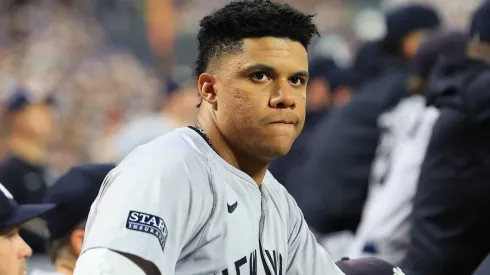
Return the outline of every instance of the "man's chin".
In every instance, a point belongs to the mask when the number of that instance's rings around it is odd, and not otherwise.
[[[274,145],[269,148],[269,155],[270,160],[281,157],[287,155],[291,148],[291,145],[293,144],[281,144],[277,143],[272,145]]]

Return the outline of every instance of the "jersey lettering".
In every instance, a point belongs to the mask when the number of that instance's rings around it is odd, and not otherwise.
[[[257,251],[255,250],[248,256],[250,257],[245,256],[234,262],[235,269],[234,273],[228,269],[224,269],[219,275],[257,275]],[[283,275],[283,259],[282,255],[274,250],[270,251],[271,250],[265,250],[265,254],[267,255],[268,263],[273,267],[272,274],[277,275]],[[244,273],[247,271],[242,267],[246,267],[247,262],[249,263],[248,266],[249,268],[248,273]],[[266,265],[264,267],[266,272],[271,272]]]
[[[152,215],[135,211],[130,211],[127,219],[126,228],[131,230],[138,231],[151,234],[157,237],[162,248],[163,251],[164,249],[168,232],[167,228],[163,220],[159,217]]]

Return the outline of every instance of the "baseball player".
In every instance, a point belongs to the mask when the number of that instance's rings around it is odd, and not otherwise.
[[[267,170],[271,159],[286,154],[303,127],[305,114],[305,94],[308,77],[308,59],[306,49],[312,37],[318,33],[311,16],[300,12],[288,5],[265,0],[234,1],[202,19],[198,36],[198,54],[196,70],[201,101],[196,125],[177,129],[135,149],[107,176],[91,209],[86,228],[83,248],[74,275],[205,274],[233,275],[237,274],[284,275],[339,275],[344,274],[317,242],[305,223],[301,212],[292,198]]]
[[[72,275],[75,267],[76,261],[81,251],[85,225],[91,205],[98,193],[100,187],[109,171],[114,168],[114,164],[102,163],[94,163],[73,167],[66,173],[59,177],[53,185],[49,187],[43,201],[46,203],[51,203],[57,205],[54,209],[44,216],[50,235],[47,247],[49,257],[54,266],[55,272],[47,272],[41,269],[34,269],[30,275]]]
[[[31,256],[32,250],[19,234],[19,226],[24,223],[49,211],[56,206],[53,204],[40,204],[18,205],[11,193],[0,183],[0,275],[23,275],[27,274],[26,259]]]

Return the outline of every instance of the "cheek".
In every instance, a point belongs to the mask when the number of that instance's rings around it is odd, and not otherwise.
[[[258,112],[261,107],[259,106],[258,99],[253,97],[243,90],[235,87],[227,90],[227,95],[218,102],[218,121],[225,121],[228,125],[226,126],[239,129],[244,128],[248,128],[252,127],[258,120]]]
[[[16,251],[13,250],[13,246],[12,243],[6,240],[1,240],[0,243],[0,274],[17,274],[14,272],[20,268],[21,264],[21,260],[19,259],[18,259]]]

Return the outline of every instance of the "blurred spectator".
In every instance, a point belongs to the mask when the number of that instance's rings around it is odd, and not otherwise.
[[[6,113],[5,124],[7,128],[7,140],[9,152],[8,157],[0,165],[0,180],[11,193],[16,197],[18,202],[24,204],[41,202],[47,187],[46,180],[46,166],[48,150],[48,145],[54,124],[54,113],[52,107],[53,102],[51,98],[37,98],[32,94],[21,88],[17,88],[7,100],[6,104]],[[25,225],[20,234],[32,248],[36,252],[44,252],[44,243],[46,235],[45,229],[43,225],[38,223],[34,220],[29,228]]]
[[[84,235],[84,231],[91,205],[95,199],[104,180],[107,175],[115,166],[111,164],[91,164],[72,168],[69,172],[60,177],[47,191],[44,201],[56,205],[55,209],[46,215],[46,220],[50,233],[50,237],[48,245],[48,252],[51,262],[55,265],[56,274],[67,275],[72,275],[75,267],[76,261],[81,251]],[[33,275],[53,274],[38,270],[34,270]]]
[[[0,183],[0,275],[8,275],[27,274],[26,259],[31,256],[32,252],[31,248],[26,244],[19,234],[19,226],[27,221],[40,216],[52,209],[55,206],[51,204],[23,205],[18,205],[11,193]]]
[[[116,146],[114,138],[126,121],[135,117],[146,115],[150,112],[154,104],[160,84],[158,80],[148,69],[143,67],[135,58],[124,51],[113,49],[102,48],[85,58],[77,68],[67,78],[65,82],[56,92],[63,107],[60,111],[60,124],[61,136],[57,143],[58,148],[71,148],[79,159],[78,164],[89,161],[96,162],[115,162]]]
[[[404,97],[408,95],[405,84],[409,69],[407,63],[414,55],[426,30],[437,28],[439,24],[439,18],[436,11],[430,7],[418,5],[408,5],[389,12],[386,17],[387,33],[381,44],[380,51],[385,54],[379,56],[377,62],[381,64],[382,71],[375,77],[368,80],[359,87],[348,104],[319,123],[308,144],[308,158],[299,168],[294,170],[290,180],[295,183],[289,190],[302,210],[306,220],[314,229],[321,233],[330,233],[346,230],[355,232],[359,223],[367,193],[370,170],[380,135],[377,124],[379,115],[396,105]]]
[[[380,46],[381,42],[379,41],[371,41],[365,43],[360,46],[354,59],[351,70],[352,70],[355,76],[355,83],[359,86],[371,79],[377,77],[384,72],[384,64],[382,60],[385,56]]]
[[[413,75],[407,83],[411,96],[404,99],[393,109],[386,112],[381,115],[378,122],[382,133],[378,149],[390,151],[388,155],[380,155],[374,160],[371,173],[376,175],[371,177],[368,196],[364,208],[361,222],[355,236],[353,244],[347,255],[353,258],[364,256],[376,256],[396,265],[404,258],[410,244],[410,231],[411,225],[409,219],[412,207],[412,202],[416,187],[421,166],[434,124],[439,114],[437,108],[431,106],[427,107],[425,97],[427,84],[431,72],[434,68],[438,60],[460,59],[465,56],[468,39],[466,34],[462,32],[441,30],[431,34],[426,38],[412,61]],[[432,78],[433,82],[441,79]]]
[[[345,104],[350,98],[351,89],[354,80],[350,70],[339,68],[333,60],[328,58],[321,57],[310,60],[309,69],[310,77],[307,88],[307,109],[305,123],[302,131],[294,143],[287,155],[277,159],[272,162],[269,169],[278,181],[285,186],[292,184],[289,180],[289,172],[302,163],[307,157],[305,149],[310,136],[314,128],[320,120],[329,115],[332,109],[339,108]]]
[[[173,129],[190,125],[194,125],[198,109],[195,107],[199,102],[198,94],[196,90],[196,80],[192,70],[188,67],[178,67],[172,73],[170,77],[167,81],[167,93],[163,94],[157,104],[157,111],[152,115],[139,118],[131,121],[120,130],[116,137],[116,155],[117,161],[121,161],[125,156],[138,146],[150,141],[160,135]]]
[[[334,73],[340,69],[332,59],[320,57],[321,58],[315,58],[309,62],[309,70],[310,78],[308,82],[306,94],[307,98],[306,102],[307,104],[306,108],[309,113],[316,113],[318,112],[322,114],[331,106],[332,102],[331,77]],[[306,119],[305,123],[310,123],[309,119]]]
[[[347,104],[351,100],[352,92],[355,86],[355,75],[351,69],[341,69],[333,72],[334,75],[330,78],[329,85],[330,91],[332,95],[332,108],[338,108],[342,107]]]
[[[420,275],[471,274],[487,255],[490,250],[490,222],[486,215],[490,209],[490,184],[490,149],[489,145],[490,135],[489,129],[490,121],[490,65],[490,2],[486,1],[474,14],[471,27],[471,40],[468,47],[469,59],[457,60],[443,64],[434,73],[445,76],[444,80],[433,84],[439,95],[435,100],[440,110],[440,114],[434,126],[420,174],[416,193],[413,202],[411,240],[411,246],[402,265],[408,274]]]
[[[6,105],[6,123],[8,126],[8,132],[7,137],[10,156],[0,166],[0,181],[4,183],[5,187],[15,196],[20,203],[39,203],[42,199],[46,190],[45,177],[45,167],[47,156],[48,145],[54,122],[54,111],[52,107],[53,102],[51,98],[36,98],[26,90],[19,88],[8,98]]]

